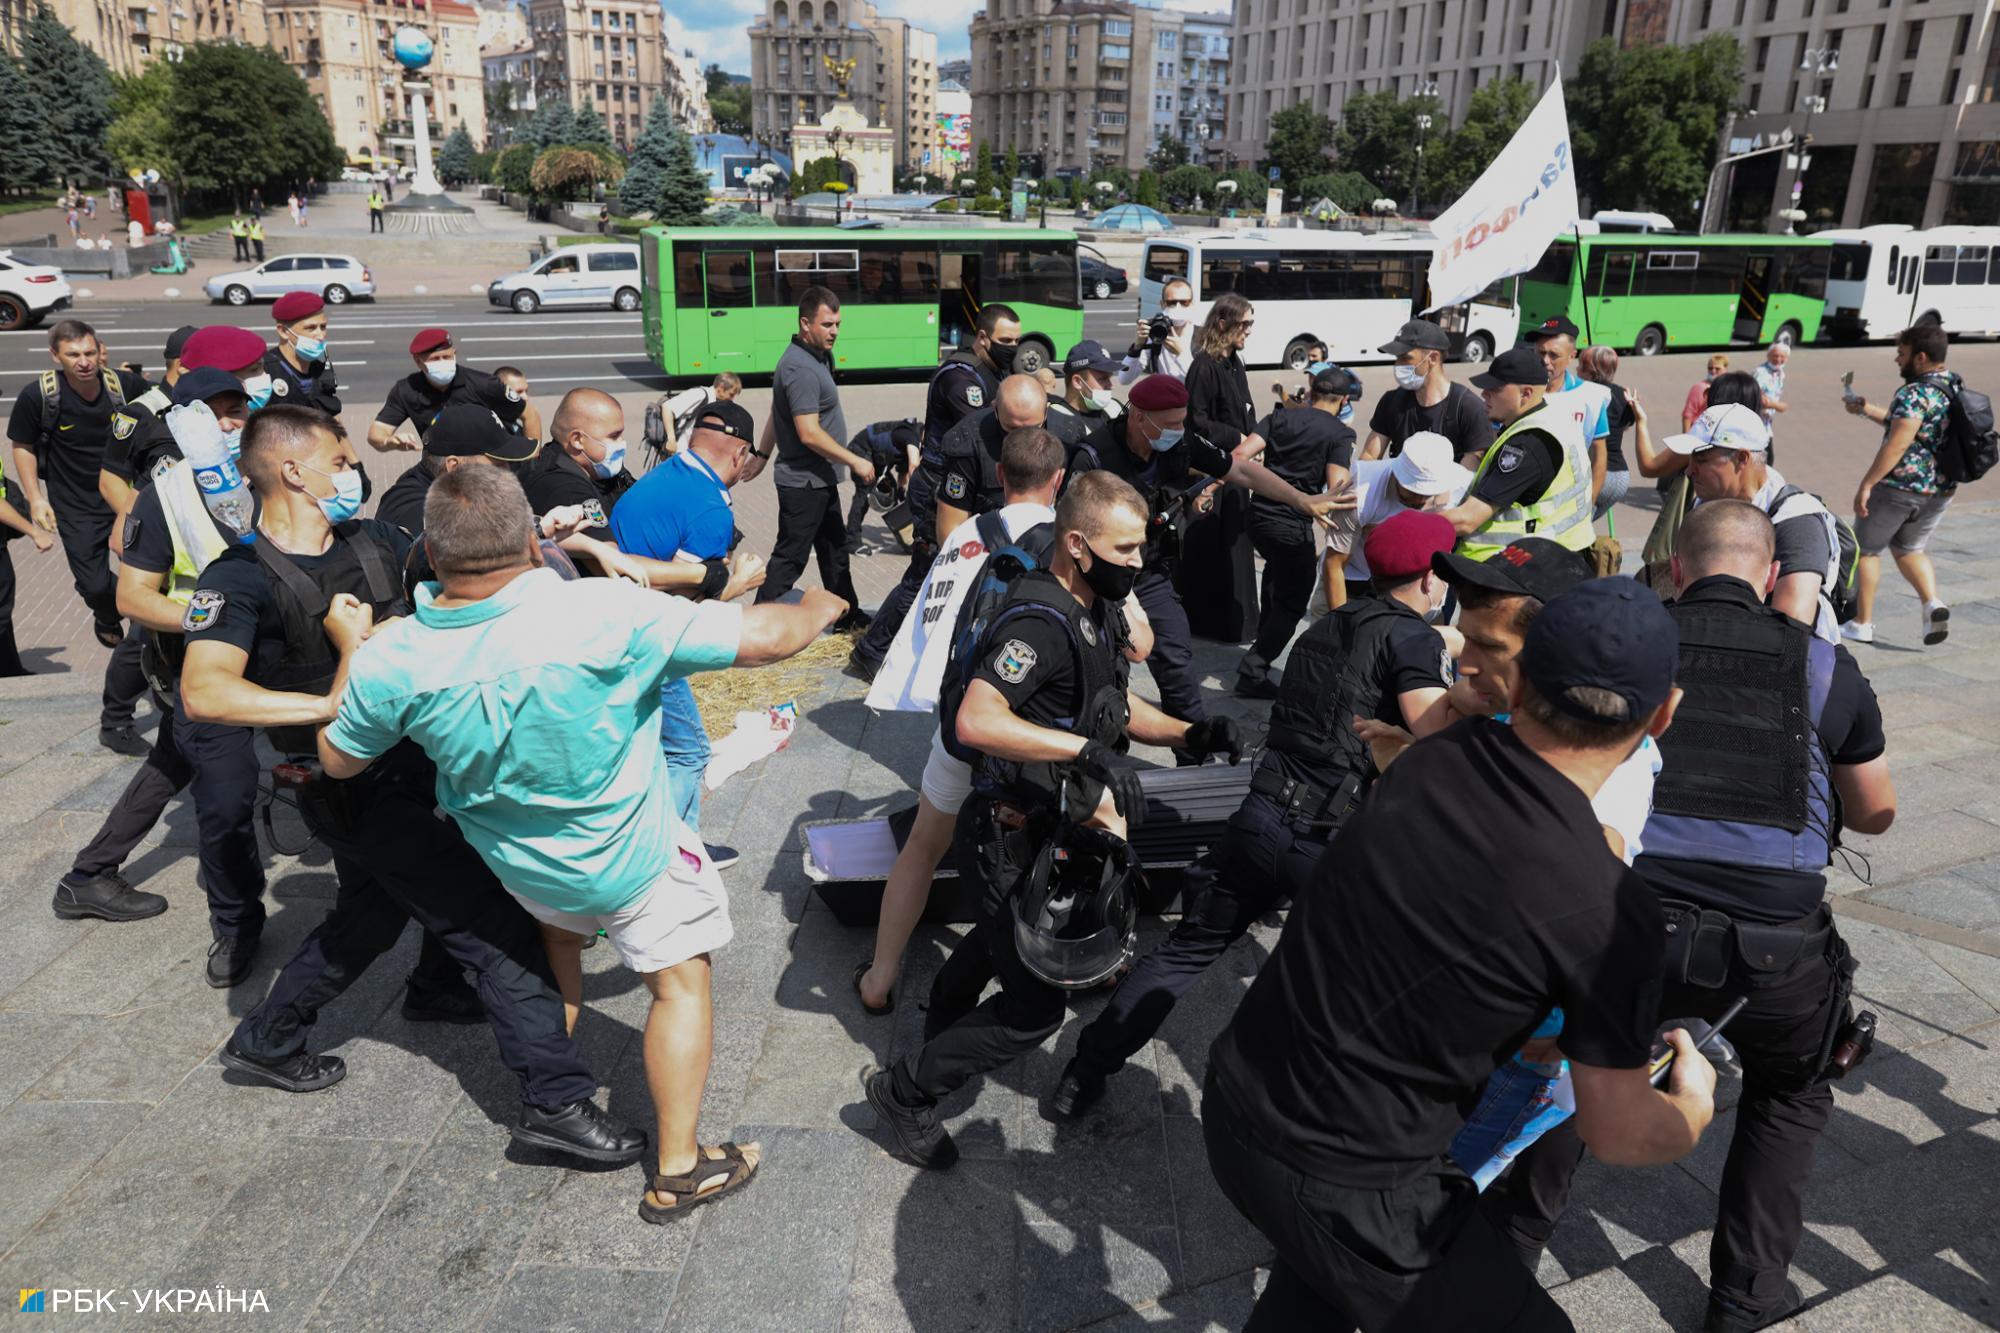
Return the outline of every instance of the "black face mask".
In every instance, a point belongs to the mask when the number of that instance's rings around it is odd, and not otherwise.
[[[1086,538],[1084,543],[1094,562],[1089,568],[1080,571],[1086,583],[1098,597],[1114,602],[1122,602],[1132,591],[1144,566],[1116,565],[1096,550]]]
[[[1019,345],[1011,344],[1000,344],[996,342],[989,344],[987,355],[998,373],[1005,376],[1011,373]]]

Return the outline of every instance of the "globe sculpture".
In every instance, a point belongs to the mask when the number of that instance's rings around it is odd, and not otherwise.
[[[392,40],[392,51],[395,58],[403,67],[414,72],[428,65],[434,54],[434,45],[430,36],[421,29],[411,26],[405,26],[398,29]]]
[[[404,84],[410,103],[410,117],[414,128],[415,150],[415,176],[410,185],[410,196],[442,196],[443,189],[434,172],[426,96],[428,84],[412,81]],[[432,59],[435,50],[432,38],[422,29],[408,25],[398,28],[392,37],[391,50],[394,58],[415,78]]]

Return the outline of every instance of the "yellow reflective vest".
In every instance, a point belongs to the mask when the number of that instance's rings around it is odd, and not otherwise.
[[[1476,494],[1479,481],[1500,461],[1503,451],[1515,436],[1533,430],[1552,435],[1562,447],[1562,465],[1539,499],[1527,504],[1516,504],[1496,513],[1484,526],[1460,540],[1457,553],[1483,562],[1521,536],[1539,536],[1578,551],[1590,549],[1594,540],[1590,486],[1592,474],[1590,451],[1573,419],[1539,406],[1502,428],[1482,458],[1467,495]]]
[[[176,461],[157,475],[153,482],[173,540],[173,562],[162,594],[184,607],[190,602],[200,575],[206,566],[226,550],[229,543],[211,518],[201,498],[192,469],[183,461]]]

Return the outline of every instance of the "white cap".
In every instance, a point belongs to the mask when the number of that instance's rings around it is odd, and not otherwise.
[[[1405,441],[1400,452],[1392,462],[1390,474],[1399,486],[1416,494],[1430,496],[1454,492],[1469,486],[1473,475],[1455,461],[1455,449],[1449,439],[1439,433],[1426,431],[1413,434]]]
[[[1760,413],[1753,409],[1739,404],[1724,404],[1707,408],[1693,423],[1689,433],[1670,436],[1663,442],[1667,448],[1678,454],[1691,455],[1711,449],[1762,453],[1770,444],[1770,432]]]

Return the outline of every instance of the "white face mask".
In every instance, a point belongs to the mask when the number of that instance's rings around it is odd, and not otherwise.
[[[1393,374],[1398,387],[1407,390],[1413,390],[1421,386],[1426,377],[1424,371],[1418,366],[1399,364],[1393,368]]]
[[[457,369],[455,358],[427,361],[423,365],[423,371],[427,379],[436,387],[446,387],[454,381]]]

